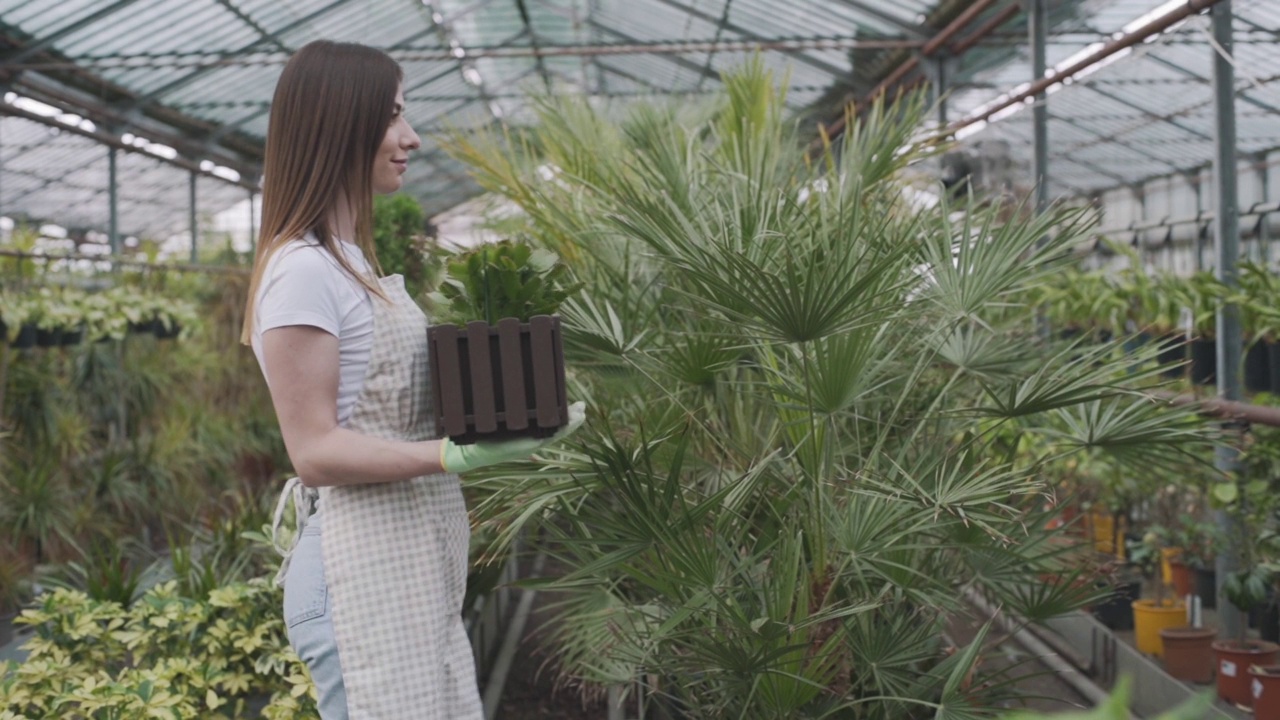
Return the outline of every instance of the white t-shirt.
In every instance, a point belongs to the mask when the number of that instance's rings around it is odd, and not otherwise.
[[[303,239],[288,242],[274,253],[265,268],[255,303],[255,319],[251,345],[265,376],[267,375],[262,353],[262,334],[274,328],[301,325],[317,327],[338,338],[340,370],[336,417],[340,425],[346,426],[362,387],[372,348],[374,329],[372,299],[367,290],[345,272],[331,254],[310,235]],[[340,242],[353,268],[360,272],[374,275],[360,250],[354,243]]]

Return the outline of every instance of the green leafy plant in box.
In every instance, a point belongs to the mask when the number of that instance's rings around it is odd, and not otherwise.
[[[566,280],[567,271],[555,254],[522,242],[506,241],[473,249],[448,262],[446,279],[430,299],[448,323],[430,329],[430,361],[437,432],[460,444],[486,439],[523,436],[548,437],[568,420],[560,318],[553,313],[578,288]]]
[[[493,324],[502,318],[513,317],[525,322],[537,315],[554,315],[564,301],[581,286],[567,282],[567,270],[555,253],[522,242],[504,241],[485,245],[458,256],[447,264],[447,275],[438,291],[430,295],[442,320],[461,324],[478,319]]]

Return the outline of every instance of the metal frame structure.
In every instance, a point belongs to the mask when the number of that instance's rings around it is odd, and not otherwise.
[[[1207,209],[1196,177],[1197,223],[1212,217],[1217,274],[1234,285],[1240,244],[1237,156],[1280,148],[1280,76],[1252,77],[1238,86],[1239,67],[1274,67],[1280,12],[1273,0],[1137,0],[1107,4],[1037,0],[794,0],[303,0],[71,0],[56,2],[0,1],[0,211],[106,227],[111,253],[121,252],[124,234],[173,233],[186,220],[192,265],[198,261],[200,208],[218,211],[248,198],[251,229],[270,98],[280,68],[294,50],[316,37],[360,41],[382,46],[404,65],[409,113],[427,135],[448,126],[474,128],[521,122],[527,93],[579,92],[603,101],[657,96],[693,97],[717,89],[721,72],[757,52],[771,68],[791,70],[791,109],[818,118],[813,148],[843,131],[849,102],[857,109],[931,81],[942,131],[957,137],[1010,142],[1029,153],[1036,208],[1046,208],[1056,191],[1096,202],[1109,189],[1126,188],[1146,203],[1143,183],[1153,177],[1214,168],[1214,210]],[[480,191],[430,138],[405,186],[435,215]],[[1218,313],[1219,402],[1232,407],[1241,400],[1239,309],[1228,303]],[[1216,466],[1226,473],[1238,467],[1235,449],[1220,445]],[[1239,563],[1234,553],[1218,554],[1220,584]],[[1242,619],[1223,604],[1223,630],[1234,634]],[[1053,94],[1076,93],[1081,102],[1060,104]],[[1240,426],[1228,420],[1223,431],[1239,434]],[[1233,521],[1225,513],[1218,520],[1229,531]]]
[[[792,109],[821,116],[853,99],[859,105],[932,81],[941,122],[963,135],[990,121],[1029,101],[1033,105],[1027,144],[1033,159],[1032,177],[1044,178],[1037,204],[1060,192],[1088,194],[1142,180],[1098,157],[1100,147],[1118,147],[1141,161],[1147,174],[1187,170],[1209,162],[1208,152],[1189,163],[1140,138],[1142,127],[1154,123],[1206,143],[1212,140],[1194,107],[1159,111],[1094,77],[1077,84],[1133,118],[1120,125],[1111,117],[1094,119],[1052,107],[1049,94],[1131,47],[1192,87],[1206,83],[1209,74],[1163,54],[1146,52],[1143,43],[1162,31],[1170,44],[1208,43],[1196,28],[1179,26],[1215,0],[1188,0],[1129,32],[1115,33],[1118,20],[1104,11],[1090,16],[1073,1],[1047,7],[1043,0],[906,0],[890,5],[862,0],[799,0],[784,7],[762,0],[305,0],[287,7],[259,0],[79,0],[37,8],[23,0],[0,0],[0,86],[57,110],[52,116],[0,102],[0,160],[16,181],[0,185],[0,213],[41,208],[35,201],[64,185],[97,203],[84,178],[100,171],[108,207],[76,221],[118,228],[108,235],[155,233],[166,223],[144,223],[135,184],[159,164],[181,173],[162,185],[177,187],[188,172],[205,176],[198,205],[214,212],[243,199],[243,191],[227,192],[227,169],[239,174],[240,188],[256,189],[271,88],[288,53],[315,37],[358,40],[382,45],[405,66],[411,115],[427,136],[445,127],[475,127],[523,120],[527,92],[581,92],[606,100],[715,93],[720,72],[756,52],[773,68],[792,68]],[[3,131],[19,119],[117,149],[100,163],[35,163],[12,152],[9,136],[35,133]],[[460,167],[428,141],[406,184],[433,215],[479,192]],[[1253,48],[1273,39],[1259,28],[1275,26],[1261,0],[1253,0],[1235,40]],[[146,203],[174,229],[190,215],[185,197],[175,193]],[[1280,100],[1246,87],[1238,94],[1253,107],[1271,110]],[[158,157],[124,140],[131,136],[173,149],[173,157]],[[1160,8],[1163,0],[1131,0],[1128,12]],[[1018,48],[1028,48],[1032,67],[1011,75],[1020,64]],[[827,134],[840,134],[843,111],[824,124]],[[43,154],[39,142],[24,144],[21,152]],[[1036,68],[1054,63],[1050,77]],[[46,169],[66,167],[62,177]]]

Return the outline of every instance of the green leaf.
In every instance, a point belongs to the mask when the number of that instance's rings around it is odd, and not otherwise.
[[[1235,482],[1222,482],[1214,485],[1212,491],[1214,496],[1217,501],[1225,505],[1233,504],[1239,497],[1239,489]]]

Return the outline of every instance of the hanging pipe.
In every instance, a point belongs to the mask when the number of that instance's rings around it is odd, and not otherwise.
[[[974,19],[998,0],[977,0],[960,15],[954,19],[936,35],[920,47],[919,51],[892,71],[872,90],[862,102],[856,103],[855,107],[864,107],[873,102],[890,87],[905,78],[910,72],[918,67],[922,59],[929,57],[949,42]],[[824,129],[824,135],[831,140],[838,138],[845,128],[847,115],[842,115]],[[820,150],[824,143],[824,138],[820,137],[811,144],[810,151]],[[982,38],[980,34],[976,32],[964,41],[973,43]],[[995,28],[991,27],[988,32]]]
[[[1188,0],[1185,4],[1133,31],[1109,42],[1086,57],[1031,84],[1021,91],[1008,97],[1003,101],[977,114],[954,123],[947,129],[947,133],[953,133],[960,129],[987,119],[1004,109],[1023,102],[1032,97],[1123,50],[1138,44],[1149,38],[1159,34],[1176,24],[1217,4],[1220,0]]]

